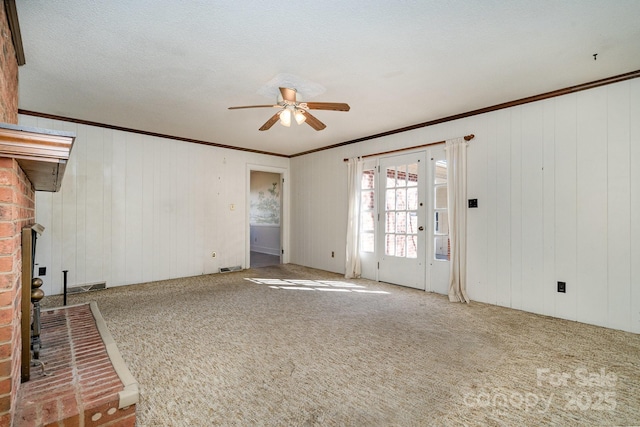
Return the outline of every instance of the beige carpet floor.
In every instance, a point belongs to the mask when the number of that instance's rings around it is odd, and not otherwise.
[[[140,385],[141,395],[137,410],[138,426],[302,426],[555,425],[640,425],[640,335],[602,328],[474,302],[469,305],[449,303],[444,296],[365,280],[345,280],[339,275],[292,265],[278,266],[122,287],[69,296],[69,305],[96,300],[124,358]],[[45,297],[44,307],[60,306],[61,296]]]

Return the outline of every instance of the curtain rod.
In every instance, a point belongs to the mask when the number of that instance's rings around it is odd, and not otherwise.
[[[418,148],[423,148],[428,146],[440,144],[443,144],[447,141],[436,141],[438,142],[433,142],[421,145],[409,147],[393,150],[382,152],[364,155],[359,157],[364,158],[371,157],[400,152],[417,149]],[[474,133],[469,135],[464,136],[465,141],[469,141],[475,137]],[[348,163],[349,159],[348,158],[344,158],[343,161]]]

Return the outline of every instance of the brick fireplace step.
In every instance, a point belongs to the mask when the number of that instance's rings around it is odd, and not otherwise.
[[[39,367],[31,367],[31,379],[20,386],[13,425],[23,427],[56,425],[61,426],[135,426],[135,408],[138,401],[138,385],[126,366],[95,303],[44,310],[41,317],[41,334],[42,346],[39,359],[45,363],[45,371],[50,376],[45,376]]]

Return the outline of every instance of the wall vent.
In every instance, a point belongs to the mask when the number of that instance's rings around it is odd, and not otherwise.
[[[106,289],[106,282],[98,282],[96,283],[86,284],[67,288],[67,294],[73,294],[86,292],[98,290]]]
[[[236,271],[241,271],[242,269],[242,267],[238,265],[239,266],[225,267],[219,268],[219,272],[222,273],[224,273]]]

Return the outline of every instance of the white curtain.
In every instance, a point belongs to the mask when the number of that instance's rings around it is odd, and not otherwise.
[[[463,137],[451,140],[447,140],[445,148],[447,164],[447,185],[450,252],[450,267],[449,300],[453,302],[470,302],[466,290],[466,228],[467,167],[466,152],[468,144]]]
[[[348,182],[347,186],[348,192],[348,217],[346,245],[346,269],[345,278],[359,278],[361,275],[361,262],[359,252],[359,228],[360,206],[360,184],[363,168],[363,161],[358,158],[353,158],[348,160]]]

